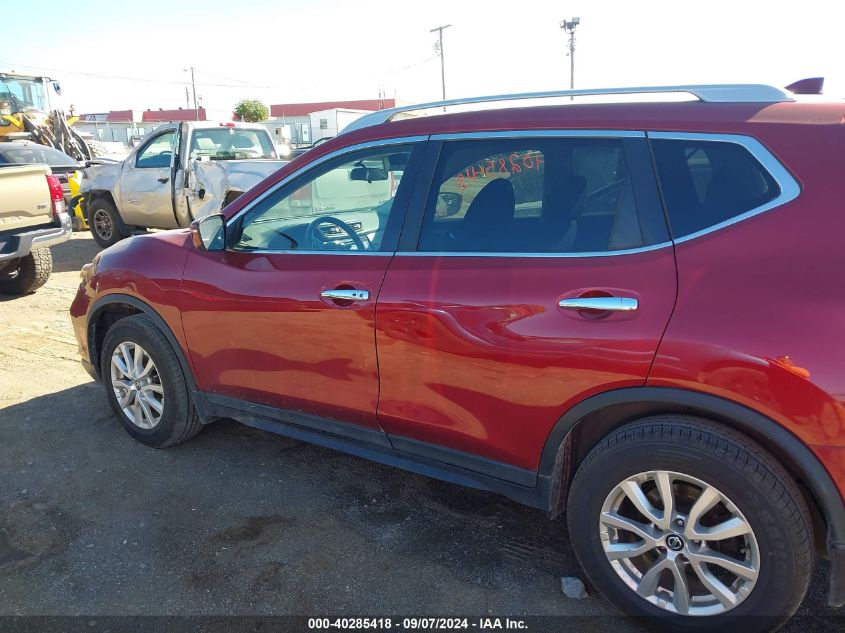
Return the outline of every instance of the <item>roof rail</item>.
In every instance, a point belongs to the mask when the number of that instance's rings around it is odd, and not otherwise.
[[[344,128],[343,133],[391,121],[397,115],[414,111],[467,104],[583,96],[654,94],[681,93],[689,94],[704,102],[738,103],[743,102],[774,103],[794,100],[787,92],[782,89],[762,84],[715,84],[713,85],[688,85],[565,90],[470,97],[403,106],[373,112],[354,121]]]

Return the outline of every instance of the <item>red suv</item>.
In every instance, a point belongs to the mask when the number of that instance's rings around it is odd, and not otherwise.
[[[672,628],[774,629],[795,611],[805,594],[817,554],[830,559],[830,605],[845,603],[845,379],[843,275],[845,104],[804,101],[771,86],[741,85],[644,89],[646,93],[685,92],[694,100],[657,103],[563,104],[408,117],[409,107],[367,114],[344,133],[300,156],[226,208],[194,223],[193,228],[134,237],[105,250],[87,267],[71,312],[84,366],[102,384],[115,414],[132,437],[157,448],[184,442],[213,420],[227,418],[474,488],[492,490],[556,516],[565,512],[574,549],[592,584],[625,613],[655,617]],[[581,95],[584,91],[511,96],[507,99]]]

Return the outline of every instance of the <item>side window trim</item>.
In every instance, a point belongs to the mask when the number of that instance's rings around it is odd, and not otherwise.
[[[154,143],[159,138],[168,134],[174,134],[174,144],[176,139],[176,134],[179,128],[171,128],[162,131],[152,136],[141,146],[138,149],[134,156],[132,167],[140,169],[149,169],[162,168],[160,167],[154,167],[140,166],[137,164],[140,157],[146,149]],[[171,166],[173,159],[171,155]]]
[[[405,215],[405,219],[396,252],[403,255],[416,253],[431,189],[434,185],[434,180],[436,169],[444,143],[439,140],[430,140],[425,150],[411,194],[411,198]]]
[[[342,164],[347,157],[362,151],[397,145],[414,146],[408,168],[410,179],[409,186],[400,190],[402,194],[397,210],[402,218],[407,214],[409,203],[408,197],[416,182],[416,174],[420,169],[420,158],[424,152],[429,136],[413,136],[386,139],[361,143],[344,147],[329,153],[318,158],[285,177],[246,205],[226,221],[227,227],[233,226],[244,215],[271,196],[287,190],[293,192],[312,176],[313,172],[330,163]],[[298,249],[286,250],[271,250],[259,249],[247,251],[253,254],[307,254],[377,256],[393,256],[396,250],[395,246],[398,242],[402,225],[400,224],[392,237],[393,249],[374,251],[343,251]]]
[[[541,130],[518,130],[504,131],[449,133],[433,134],[430,140],[486,140],[509,139],[526,139],[537,138],[541,139],[556,138],[598,138],[609,139],[646,138],[646,131],[626,130],[578,129]]]
[[[591,130],[516,130],[512,131],[452,133],[433,134],[417,179],[396,255],[406,256],[487,257],[572,258],[619,256],[651,251],[682,243],[721,229],[790,202],[801,194],[800,184],[787,168],[758,140],[748,135],[694,132],[608,130]],[[444,140],[490,139],[503,138],[533,138],[566,137],[631,138],[731,142],[741,145],[763,166],[777,183],[781,191],[780,195],[768,203],[705,229],[674,239],[669,235],[667,226],[666,240],[652,245],[631,249],[603,252],[557,253],[425,252],[417,250],[416,245],[419,239],[428,192],[433,185],[434,173]],[[657,173],[649,160],[650,171],[654,181],[652,193],[657,194]],[[636,187],[641,178],[634,178],[635,196],[644,189]],[[661,209],[664,223],[668,222],[665,209]],[[646,204],[641,207],[648,212],[652,205]]]
[[[648,131],[647,136],[649,140],[677,140],[732,143],[739,145],[748,151],[751,155],[769,174],[779,186],[780,194],[770,201],[755,208],[703,229],[672,239],[676,245],[719,230],[786,204],[797,198],[801,192],[800,184],[781,162],[759,141],[751,136],[735,134],[653,131]]]
[[[637,218],[644,238],[647,242],[657,245],[664,245],[671,242],[671,233],[660,192],[658,179],[647,138],[626,139],[623,141],[635,204],[637,211]]]

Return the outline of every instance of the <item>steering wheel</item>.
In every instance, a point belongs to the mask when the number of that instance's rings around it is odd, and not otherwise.
[[[359,235],[348,224],[337,218],[330,216],[321,216],[311,221],[307,228],[304,241],[310,248],[321,248],[325,243],[323,240],[317,241],[317,227],[323,224],[331,224],[343,230],[349,237],[358,250],[367,250],[367,248]]]

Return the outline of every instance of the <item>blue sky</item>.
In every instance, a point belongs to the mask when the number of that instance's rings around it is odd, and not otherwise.
[[[449,96],[568,88],[569,66],[560,19],[577,15],[583,20],[577,31],[576,85],[580,87],[689,83],[758,82],[782,85],[806,76],[826,75],[828,92],[845,96],[845,2],[810,0],[801,2],[709,0],[705,3],[657,0],[643,2],[619,1],[486,0],[405,2],[373,0],[237,0],[115,2],[40,0],[39,10],[52,24],[67,25],[73,32],[13,28],[15,20],[0,20],[0,70],[48,74],[62,82],[64,107],[74,104],[78,112],[184,106],[189,75],[181,69],[193,65],[205,106],[227,111],[242,97],[258,97],[269,103],[377,97],[379,89],[408,102],[437,99],[440,92],[439,60],[434,56],[432,27],[452,23],[445,35],[447,90]]]

